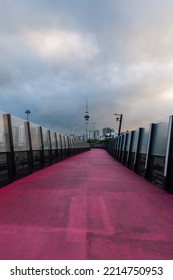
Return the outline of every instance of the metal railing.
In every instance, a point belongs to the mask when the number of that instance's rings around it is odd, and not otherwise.
[[[118,137],[114,139],[107,141],[105,146],[108,152],[118,161],[146,179],[173,194],[173,116],[170,116],[168,121],[159,123],[153,123],[149,126],[145,128],[140,128],[136,130],[124,133],[123,133]]]
[[[15,180],[25,176],[69,157],[85,151],[89,150],[90,148],[89,144],[83,141],[77,136],[69,136],[63,135],[45,128],[33,123],[2,112],[0,112],[0,187],[1,187]]]

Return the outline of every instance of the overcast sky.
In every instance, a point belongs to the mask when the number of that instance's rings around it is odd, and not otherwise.
[[[93,121],[96,129],[101,129],[106,126],[118,129],[118,124],[115,120],[114,113],[123,113],[123,130],[131,130],[164,119],[173,114],[173,0],[4,0],[0,0],[0,110],[24,118],[26,109],[31,110],[30,121],[61,132],[71,132],[76,123],[78,132],[83,132],[85,128],[84,119],[86,96],[88,100],[90,118],[89,129],[93,128]]]

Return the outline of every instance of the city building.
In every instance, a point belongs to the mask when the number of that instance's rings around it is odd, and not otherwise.
[[[94,139],[100,140],[100,134],[99,130],[95,130],[94,133]]]
[[[108,127],[104,127],[106,128],[103,128],[103,136],[106,136],[104,137],[108,136],[109,133],[109,136],[112,130],[112,129]]]

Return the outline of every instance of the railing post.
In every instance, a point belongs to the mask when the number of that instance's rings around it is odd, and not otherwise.
[[[120,141],[120,136],[118,136],[116,148],[115,155],[115,159],[118,160],[119,149]]]
[[[170,116],[169,118],[168,133],[167,144],[165,160],[164,173],[164,186],[167,191],[171,193],[173,193],[173,116]]]
[[[120,136],[122,137],[121,142],[121,147],[119,157],[119,161],[121,164],[122,160],[123,152],[124,143],[124,139],[125,135],[123,134]]]
[[[62,136],[63,135],[59,134],[60,144],[60,160],[63,160],[63,151],[62,140]]]
[[[119,147],[118,155],[117,159],[120,163],[122,149],[123,141],[123,135],[120,135],[119,138],[120,138]]]
[[[58,144],[57,133],[55,131],[55,135],[56,149],[56,155],[57,163],[59,161],[58,148]]]
[[[52,144],[51,139],[50,130],[48,130],[48,135],[49,149],[49,159],[51,165],[52,163]]]
[[[124,154],[124,150],[126,137],[126,134],[122,134],[122,143],[121,150],[120,161],[119,159],[120,163],[122,163]]]
[[[67,147],[66,134],[64,137],[65,151],[65,157],[66,159],[68,154],[67,153]]]
[[[134,164],[134,171],[138,170],[137,169],[139,155],[140,145],[141,145],[142,133],[144,130],[144,128],[139,128],[138,133],[137,147],[135,155]]]
[[[42,127],[39,127],[39,131],[40,141],[41,151],[40,149],[40,154],[41,168],[44,168],[45,164],[44,150],[43,137],[42,131]]]
[[[129,148],[127,162],[127,167],[131,166],[130,165],[130,160],[131,156],[132,146],[134,139],[134,135],[135,131],[131,131],[131,135]]]
[[[72,155],[74,155],[74,137],[73,135],[72,142]]]
[[[71,155],[71,146],[70,137],[67,136],[68,150],[68,157],[72,156]]]
[[[114,138],[113,143],[113,156],[115,160],[116,158],[116,154],[117,142],[117,138]]]
[[[13,138],[12,127],[11,118],[10,114],[3,114],[4,131],[5,135],[6,151],[7,160],[8,178],[10,182],[13,180],[16,175],[15,155],[14,152]]]
[[[25,129],[26,139],[29,150],[28,152],[27,150],[27,156],[29,169],[29,173],[32,173],[33,171],[33,159],[32,144],[31,137],[30,128],[30,124],[27,120],[27,122],[24,122]]]
[[[125,157],[127,145],[128,136],[128,132],[125,133],[125,138],[124,149],[122,157],[122,161],[121,161],[124,166],[125,161]]]
[[[153,122],[150,126],[150,128],[148,138],[147,150],[146,154],[145,167],[145,178],[148,179],[149,179],[149,175],[151,170],[150,171],[151,163],[150,165],[151,161],[151,152],[153,144],[153,139],[155,127],[155,125]]]

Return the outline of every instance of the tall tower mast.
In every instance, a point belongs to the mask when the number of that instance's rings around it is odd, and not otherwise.
[[[88,102],[86,97],[86,110],[84,116],[86,127],[86,133],[88,130],[88,124],[90,116],[89,117],[88,108]]]

